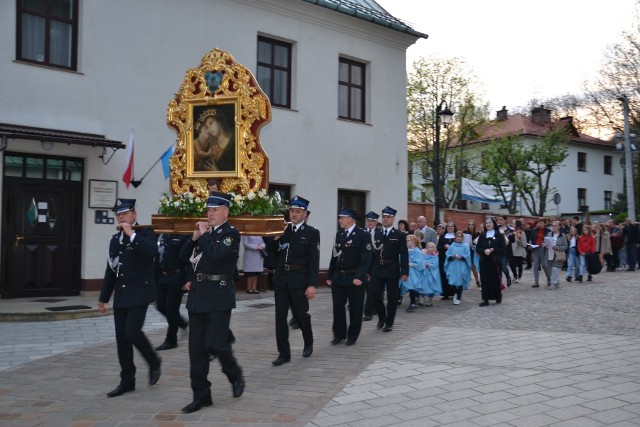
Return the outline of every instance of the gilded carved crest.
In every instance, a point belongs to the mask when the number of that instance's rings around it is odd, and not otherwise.
[[[168,105],[167,124],[177,131],[176,150],[170,161],[171,172],[170,177],[172,192],[179,194],[189,191],[201,197],[208,196],[207,180],[214,178],[219,181],[219,190],[246,195],[250,190],[255,192],[268,186],[268,158],[259,141],[259,129],[271,120],[270,102],[249,70],[235,61],[229,53],[218,49],[214,49],[203,56],[200,67],[187,70],[179,91]]]

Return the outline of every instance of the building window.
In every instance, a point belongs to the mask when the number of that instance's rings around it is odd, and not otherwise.
[[[338,189],[338,209],[342,208],[342,207],[351,209],[355,211],[358,216],[358,220],[356,220],[356,224],[360,227],[364,227],[364,217],[366,213],[366,193],[360,191],[344,190]]]
[[[283,203],[288,203],[291,199],[291,185],[275,184],[269,183],[269,193],[278,193]]]
[[[607,175],[612,175],[612,156],[605,155],[604,158],[604,173]]]
[[[484,210],[488,210],[490,208],[489,203],[481,203],[481,209]]]
[[[352,120],[361,122],[365,122],[365,72],[366,68],[365,64],[350,60],[340,58],[339,67],[339,77],[338,110],[340,118]]]
[[[582,152],[578,152],[578,171],[586,171],[586,165],[587,153]]]
[[[582,208],[586,206],[587,205],[586,201],[586,197],[587,189],[585,188],[578,188],[578,210],[582,211]]]
[[[607,210],[611,210],[612,208],[612,191],[604,191],[604,209]]]
[[[290,108],[291,104],[291,81],[292,71],[291,66],[292,44],[264,37],[258,37],[257,79],[260,85],[270,100],[272,106]]]
[[[77,64],[78,5],[78,0],[17,0],[17,33],[16,56],[18,60],[40,64],[63,69],[76,70]]]
[[[3,174],[5,177],[26,178],[50,180],[82,182],[84,166],[82,159],[59,157],[40,156],[35,154],[24,154],[7,152],[4,156],[4,163]]]

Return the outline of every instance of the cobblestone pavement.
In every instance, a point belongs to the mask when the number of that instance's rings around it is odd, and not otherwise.
[[[637,329],[640,283],[638,273],[602,273],[587,284],[563,283],[559,290],[533,289],[530,270],[523,281],[506,290],[503,304],[478,308],[479,292],[475,287],[464,293],[460,307],[443,300],[410,314],[401,307],[392,333],[377,331],[374,322],[366,322],[356,346],[331,346],[331,296],[324,288],[310,306],[316,342],[314,355],[303,360],[300,331],[291,331],[292,362],[276,368],[270,364],[276,356],[272,293],[260,299],[243,297],[233,315],[231,325],[239,339],[234,349],[247,377],[247,388],[242,398],[232,399],[230,386],[214,361],[210,375],[214,406],[186,416],[179,409],[191,401],[186,338],[181,336],[178,349],[163,352],[163,374],[157,386],[146,386],[147,367],[137,354],[138,380],[136,392],[108,400],[104,395],[119,382],[112,316],[52,322],[0,323],[0,426],[176,426],[205,425],[318,426],[346,425],[485,426],[640,426],[640,338]],[[163,341],[164,323],[154,308],[150,308],[145,330],[155,345]]]

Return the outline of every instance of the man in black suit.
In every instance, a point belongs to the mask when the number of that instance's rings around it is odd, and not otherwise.
[[[348,346],[355,344],[361,330],[365,292],[364,283],[366,283],[371,261],[372,245],[371,235],[364,230],[357,227],[355,223],[357,216],[356,212],[350,209],[342,208],[337,216],[341,230],[337,232],[327,277],[327,285],[331,286],[333,305],[333,330],[334,338],[331,342],[332,345],[337,345],[345,339]],[[349,325],[348,330],[345,309],[347,302],[349,307]]]
[[[304,223],[309,201],[296,195],[290,202],[289,213],[291,222],[287,226],[283,235],[271,242],[269,250],[277,253],[277,264],[274,272],[275,298],[275,320],[278,357],[271,363],[275,366],[279,366],[290,361],[289,331],[287,321],[288,312],[290,308],[294,317],[297,321],[303,337],[304,344],[303,357],[309,357],[313,351],[313,335],[309,312],[309,300],[313,299],[316,294],[319,268],[320,235],[318,230]]]
[[[372,320],[372,316],[376,313],[376,308],[373,302],[374,298],[373,292],[374,292],[371,276],[368,273],[365,282],[365,288],[366,294],[364,306],[364,312],[363,321],[368,321]],[[374,234],[377,227],[379,215],[371,210],[365,215],[366,222],[366,226],[365,230],[369,235],[371,242],[373,242]]]
[[[408,277],[408,251],[405,234],[393,227],[395,216],[397,211],[387,205],[382,211],[382,220],[383,228],[376,230],[374,237],[373,251],[373,260],[371,266],[371,273],[374,284],[375,303],[377,307],[379,321],[376,327],[386,332],[392,331],[396,313],[399,296],[399,279],[406,281]],[[383,295],[386,286],[387,294],[387,306],[385,307]]]
[[[181,249],[180,258],[190,260],[192,266],[191,279],[185,286],[189,293],[186,306],[189,313],[189,350],[191,386],[193,393],[193,401],[181,410],[185,413],[191,413],[213,404],[211,396],[211,384],[207,378],[209,371],[209,354],[216,355],[224,372],[232,386],[233,396],[237,398],[243,394],[245,383],[242,370],[234,357],[231,343],[229,327],[232,309],[236,307],[234,282],[240,244],[240,234],[237,229],[228,223],[229,206],[231,205],[231,195],[213,191],[207,199],[207,222],[198,222],[192,236]]]
[[[157,254],[157,245],[155,233],[150,227],[144,227],[136,231],[132,227],[136,222],[135,199],[118,199],[115,208],[119,231],[111,237],[107,266],[97,308],[102,314],[107,312],[106,304],[114,294],[113,308],[118,358],[121,368],[119,385],[106,396],[115,397],[134,390],[136,368],[134,362],[133,346],[135,346],[149,365],[149,385],[156,385],[161,373],[161,360],[153,349],[142,329],[149,304],[155,300],[156,294],[154,279],[154,258]]]
[[[157,309],[167,320],[168,326],[164,342],[155,349],[159,351],[177,348],[177,334],[178,328],[186,329],[189,323],[180,314],[180,307],[183,296],[183,287],[187,280],[187,265],[179,260],[180,251],[185,242],[189,239],[189,235],[161,234],[158,238],[158,247],[159,255],[156,259]]]

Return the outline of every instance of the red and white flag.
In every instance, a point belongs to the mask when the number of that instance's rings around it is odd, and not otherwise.
[[[122,179],[126,186],[128,188],[133,178],[134,168],[133,164],[134,164],[134,128],[131,129],[130,139],[129,143],[126,148],[126,153],[125,168],[123,174]]]

